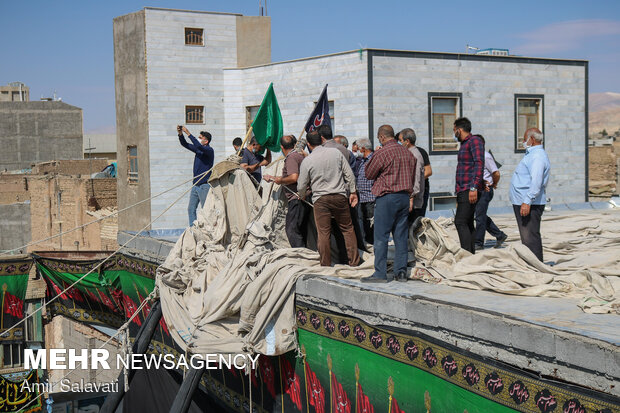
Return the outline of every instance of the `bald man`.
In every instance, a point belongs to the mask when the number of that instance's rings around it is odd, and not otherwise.
[[[550,163],[542,144],[543,140],[543,134],[538,128],[529,128],[524,135],[523,146],[526,152],[523,158],[516,168],[511,180],[510,193],[510,199],[512,203],[520,234],[521,242],[529,248],[542,263],[543,261],[543,253],[540,229],[540,224],[546,201],[546,188],[549,179]]]

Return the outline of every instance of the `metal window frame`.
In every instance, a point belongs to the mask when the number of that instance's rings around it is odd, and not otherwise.
[[[429,194],[429,210],[432,211],[437,211],[434,207],[434,202],[435,198],[441,198],[445,199],[450,198],[454,198],[455,202],[455,208],[456,206],[456,195],[451,193],[452,192],[434,192]]]
[[[139,183],[139,173],[138,156],[138,152],[137,145],[127,145],[127,178],[128,184],[135,185]],[[135,159],[136,163],[136,171],[132,171],[132,159]],[[136,148],[136,155],[134,156],[129,153],[132,148]]]
[[[200,46],[204,47],[205,43],[204,28],[190,27],[185,27],[184,30],[184,44],[187,46]],[[188,43],[188,38],[187,40],[188,32],[189,30],[193,30],[200,31],[200,43]]]
[[[514,94],[514,153],[525,153],[525,149],[523,147],[519,148],[518,123],[518,103],[519,99],[538,99],[541,101],[540,108],[540,114],[539,112],[541,130],[544,135],[545,131],[545,109],[544,94]],[[543,140],[543,148],[545,145],[545,140]]]
[[[205,124],[205,106],[203,105],[185,105],[185,123],[188,124],[195,124],[193,125]],[[190,121],[190,119],[188,119],[188,110],[194,109],[198,109],[196,108],[200,108],[201,117],[200,121]]]
[[[456,117],[457,119],[463,116],[463,98],[461,92],[428,92],[428,115],[429,155],[451,155],[458,154],[458,150],[435,150],[433,146],[433,135],[432,102],[432,98],[456,98],[458,106],[458,113]]]

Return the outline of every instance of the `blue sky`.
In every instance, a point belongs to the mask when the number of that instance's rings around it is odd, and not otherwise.
[[[466,46],[508,48],[512,54],[540,57],[586,59],[590,61],[590,92],[620,91],[620,1],[547,0],[491,1],[416,1],[412,0],[354,1],[322,1],[273,0],[267,2],[267,12],[272,18],[272,61],[278,61],[355,49],[361,47],[449,52],[464,52]],[[146,6],[241,13],[245,15],[258,15],[259,0],[200,1],[196,0],[158,1],[120,0],[96,1],[0,0],[0,33],[2,56],[0,63],[0,84],[21,80],[31,88],[31,100],[38,100],[42,95],[51,96],[54,91],[67,103],[81,107],[84,111],[84,131],[114,130],[115,119],[112,21],[114,17],[139,10]]]

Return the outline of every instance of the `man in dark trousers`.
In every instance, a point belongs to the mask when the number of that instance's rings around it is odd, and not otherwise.
[[[304,158],[303,154],[294,150],[297,141],[294,135],[286,135],[282,137],[280,142],[283,155],[285,156],[284,165],[282,172],[282,176],[276,176],[264,175],[264,179],[268,182],[274,182],[277,184],[286,186],[289,189],[283,189],[288,201],[288,206],[285,226],[286,234],[292,248],[301,248],[306,247],[306,233],[305,229],[308,223],[309,211],[309,207],[304,201],[300,200],[297,194],[297,181],[299,176],[300,166]]]
[[[360,259],[352,223],[349,207],[355,207],[358,201],[356,193],[355,178],[352,171],[343,155],[336,149],[322,146],[319,135],[310,133],[307,137],[307,141],[311,154],[305,158],[301,164],[298,180],[299,197],[304,200],[310,186],[314,208],[314,215],[318,236],[317,243],[321,266],[331,266],[331,252],[330,241],[332,229],[332,217],[336,222],[345,239],[348,262],[349,266],[359,266]]]
[[[333,137],[331,126],[324,124],[319,126],[316,130],[321,139],[323,147],[338,149],[343,155],[354,175],[355,175],[355,170],[356,160],[352,153],[343,145]],[[364,242],[362,231],[359,221],[358,209],[351,207],[350,212],[357,242],[358,248],[364,250],[366,249]],[[344,251],[344,240],[336,230],[334,233],[340,254]],[[339,135],[339,140],[346,137]],[[341,257],[342,262],[344,257]]]
[[[193,186],[191,190],[188,208],[189,224],[190,227],[197,218],[196,210],[199,204],[203,208],[210,187],[208,183],[214,160],[214,150],[209,145],[212,138],[211,133],[204,131],[200,132],[198,140],[183,126],[177,126],[178,137],[181,145],[185,148],[195,153],[193,168]],[[183,134],[186,133],[192,143],[188,143]]]
[[[544,136],[538,128],[531,128],[525,131],[523,145],[526,151],[525,155],[516,168],[511,180],[510,196],[518,226],[521,240],[536,256],[543,263],[543,250],[540,229],[541,220],[546,202],[546,189],[550,174],[550,162],[542,144]]]
[[[485,188],[483,177],[484,167],[484,144],[480,138],[471,134],[471,122],[466,117],[455,119],[453,129],[455,138],[460,142],[460,146],[457,158],[456,179],[455,191],[457,198],[457,208],[454,221],[462,248],[474,254],[475,250],[475,233],[474,218],[476,207],[480,194]]]
[[[382,125],[378,130],[378,140],[382,147],[375,152],[372,158],[365,166],[365,174],[367,179],[374,180],[372,191],[376,198],[374,216],[374,237],[375,271],[371,277],[362,278],[361,282],[387,282],[387,255],[389,235],[393,236],[395,247],[394,269],[395,279],[399,281],[407,281],[408,241],[408,225],[407,218],[410,211],[410,197],[413,191],[413,186],[415,175],[416,160],[411,152],[395,140],[393,127],[389,125]]]
[[[482,250],[484,247],[485,232],[487,232],[496,238],[495,248],[499,248],[503,242],[507,239],[507,235],[497,227],[492,218],[487,215],[489,205],[494,196],[494,192],[500,179],[500,174],[499,169],[492,155],[486,149],[486,143],[483,135],[477,135],[485,145],[485,160],[484,171],[485,191],[480,192],[480,198],[477,204],[475,213],[476,229],[475,246],[476,250]]]

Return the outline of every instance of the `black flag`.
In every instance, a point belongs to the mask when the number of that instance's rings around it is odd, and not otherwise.
[[[310,132],[314,130],[321,125],[326,124],[332,127],[329,112],[329,104],[327,94],[327,84],[326,84],[312,113],[308,119],[304,129],[305,129],[306,133]]]

